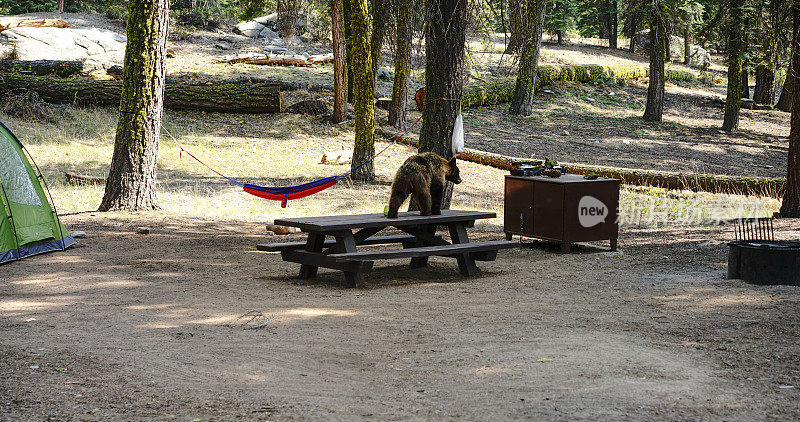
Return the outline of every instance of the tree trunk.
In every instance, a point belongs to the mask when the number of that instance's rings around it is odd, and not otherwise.
[[[390,8],[387,0],[372,0],[372,21],[371,50],[370,52],[372,65],[373,81],[380,66],[380,58],[384,40],[388,24],[388,15]]]
[[[142,0],[129,2],[126,30],[128,40],[124,62],[124,79],[114,151],[104,196],[99,211],[157,209],[155,185],[157,159],[162,117],[165,79],[165,56],[168,28],[168,0]]]
[[[659,10],[654,8],[652,17],[650,33],[650,48],[649,57],[650,63],[648,92],[645,112],[643,118],[646,121],[662,122],[665,88],[665,54],[664,50],[668,49],[663,18]]]
[[[800,92],[795,89],[792,95],[792,108],[790,124],[789,147],[787,165],[787,174],[786,189],[780,210],[781,217],[788,218],[796,218],[800,217]],[[800,43],[798,37],[794,37],[793,44],[791,61],[793,69],[800,69]],[[800,0],[794,0],[793,5],[792,12],[795,25],[800,21]],[[797,79],[796,75],[790,75],[794,78]]]
[[[83,61],[77,61],[43,60],[0,60],[0,72],[9,72],[30,73],[41,76],[50,74],[54,74],[63,77],[74,75],[83,71]]]
[[[186,84],[166,79],[164,99],[164,107],[169,109],[206,111],[230,113],[281,113],[281,84],[273,81],[246,83],[235,80],[210,84]],[[85,106],[104,106],[119,105],[124,82],[114,80],[98,81],[88,79],[45,77],[13,73],[0,73],[0,91],[16,89],[26,89],[36,91],[44,101],[52,103],[73,104]]]
[[[556,31],[557,39],[557,43],[558,45],[562,45],[563,43],[563,32],[562,30],[558,30]]]
[[[347,105],[346,97],[347,81],[347,70],[345,66],[346,45],[343,31],[342,0],[332,0],[331,6],[332,20],[332,32],[334,63],[334,108],[332,118],[333,123],[339,123],[343,121],[346,113]]]
[[[347,86],[347,101],[351,103],[354,101],[353,88],[354,79],[353,72],[352,50],[353,42],[352,19],[352,2],[355,0],[342,0],[342,5],[343,15],[346,52],[345,59],[345,65],[347,72],[346,78]]]
[[[756,83],[753,96],[753,101],[758,104],[769,105],[773,105],[775,98],[775,72],[770,69],[767,66],[761,65],[756,68]]]
[[[372,75],[372,65],[370,51],[370,41],[369,12],[366,0],[351,0],[352,48],[354,110],[355,120],[355,139],[354,150],[351,167],[354,171],[352,177],[359,180],[368,181],[374,180],[374,164],[371,160],[374,154],[374,79]]]
[[[393,84],[392,101],[389,112],[389,124],[396,128],[401,129],[405,126],[406,112],[408,104],[408,80],[411,69],[411,53],[413,29],[413,0],[399,0],[398,6],[397,23],[397,44],[395,54],[395,76]]]
[[[611,22],[609,13],[610,5],[610,0],[602,0],[597,2],[598,33],[599,39],[608,39],[610,42],[611,26]]]
[[[277,10],[277,31],[282,39],[287,39],[296,35],[297,21],[299,16],[300,6],[299,1],[295,0],[278,0],[276,8]]]
[[[743,46],[743,14],[744,0],[731,0],[730,8],[729,27],[728,70],[728,84],[724,118],[722,130],[730,132],[738,129],[742,90]]]
[[[618,7],[617,0],[610,0],[608,14],[610,22],[609,45],[610,49],[617,49],[618,45]]]
[[[516,84],[509,111],[511,114],[522,115],[530,115],[532,111],[538,68],[538,63],[546,6],[546,0],[528,0],[526,20],[533,26],[526,36],[520,61]]]
[[[460,103],[463,93],[465,49],[468,3],[462,0],[425,0],[427,23],[425,31],[426,39],[426,56],[425,77],[426,81],[425,104],[423,112],[423,123],[420,134],[419,152],[435,152],[448,160],[452,155],[451,139],[454,123],[460,111]],[[449,209],[452,192],[452,183],[447,182],[442,203],[442,209]]]
[[[749,80],[749,71],[744,68],[745,64],[743,62],[743,67],[741,75],[741,81],[742,87],[741,98],[746,99],[750,99]]]
[[[512,54],[518,52],[522,47],[526,35],[528,31],[528,23],[526,19],[526,0],[509,0],[509,14],[510,38],[504,54]]]
[[[691,28],[690,30],[691,25],[687,22],[684,27],[684,64],[689,66],[691,59]]]
[[[670,20],[661,20],[664,27],[664,37],[665,47],[664,51],[665,55],[665,59],[668,63],[672,61],[671,49],[671,45],[672,26]]]
[[[627,8],[627,17],[625,21],[623,33],[625,32],[630,41],[629,48],[629,52],[633,53],[635,49],[635,41],[636,33],[638,32],[640,16],[639,10],[640,7],[638,1],[629,1]]]
[[[794,87],[798,78],[793,77],[795,71],[794,64],[794,60],[790,59],[782,89],[777,103],[776,108],[782,111],[788,112],[792,111]],[[800,32],[800,19],[793,17],[793,29],[791,53],[792,57],[796,54],[800,54],[794,49],[798,42],[798,32]]]
[[[61,14],[64,12],[64,5],[65,7],[64,1],[66,0],[58,0],[57,3],[58,9],[58,13]]]

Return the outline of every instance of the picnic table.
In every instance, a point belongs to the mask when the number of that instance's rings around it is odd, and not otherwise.
[[[363,283],[363,274],[372,270],[374,260],[411,258],[411,269],[427,266],[429,256],[448,256],[457,260],[460,273],[464,276],[474,276],[478,270],[475,261],[494,261],[499,249],[514,247],[518,243],[506,240],[470,242],[466,229],[473,227],[476,220],[496,217],[496,213],[464,210],[443,210],[441,215],[422,216],[417,212],[403,212],[394,220],[380,214],[343,215],[278,219],[274,223],[278,225],[297,227],[307,234],[306,242],[272,243],[256,245],[259,251],[280,251],[283,260],[301,264],[299,278],[315,278],[319,267],[334,269],[344,272],[346,280],[352,287]],[[382,249],[360,250],[359,246],[397,244],[402,244],[403,249]],[[390,226],[398,229],[405,234],[386,236],[374,236]],[[439,226],[447,226],[452,243],[435,234]]]

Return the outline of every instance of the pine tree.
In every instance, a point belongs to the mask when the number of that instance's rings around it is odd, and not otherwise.
[[[371,55],[370,32],[370,19],[366,0],[351,0],[352,50],[353,96],[355,123],[355,141],[352,162],[352,168],[357,170],[351,176],[356,179],[367,181],[373,180],[375,176],[373,162],[369,161],[374,154],[374,81]],[[361,163],[365,164],[356,169]]]
[[[511,114],[524,115],[530,115],[532,111],[534,92],[536,85],[538,69],[538,62],[543,26],[545,18],[546,0],[527,0],[526,19],[533,27],[526,36],[523,44],[518,73],[515,87],[509,111]]]
[[[130,0],[128,10],[129,16],[126,27],[128,41],[124,59],[124,77],[114,152],[100,211],[117,210],[157,209],[155,185],[157,160],[163,109],[163,99],[165,79],[165,59],[168,19],[168,0]]]

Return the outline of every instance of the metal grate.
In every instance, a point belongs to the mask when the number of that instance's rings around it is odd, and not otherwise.
[[[773,219],[769,217],[763,218],[747,218],[734,220],[734,228],[736,241],[741,241],[745,242],[754,241],[774,241]]]

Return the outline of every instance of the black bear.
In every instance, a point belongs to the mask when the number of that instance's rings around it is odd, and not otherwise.
[[[461,183],[461,179],[455,156],[448,161],[436,153],[428,152],[411,156],[399,168],[394,179],[391,190],[391,195],[387,217],[392,218],[397,218],[399,208],[410,194],[420,210],[421,215],[441,214],[441,205],[445,180],[457,184]]]

